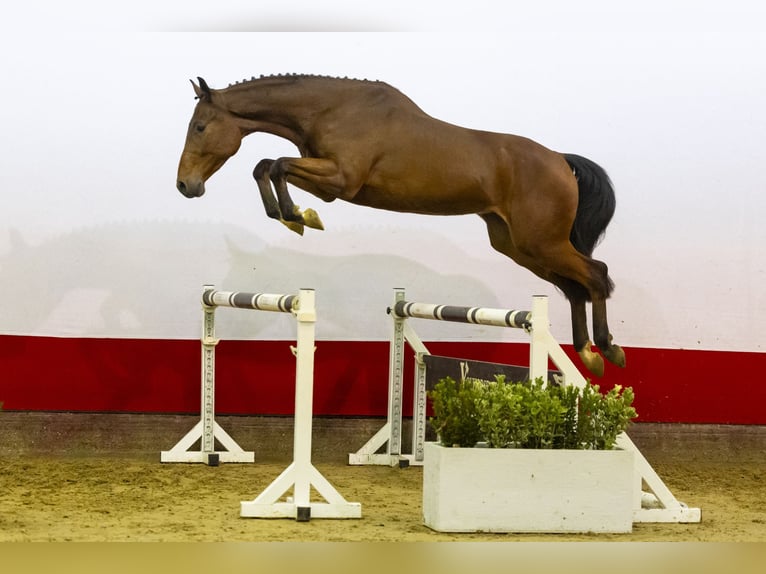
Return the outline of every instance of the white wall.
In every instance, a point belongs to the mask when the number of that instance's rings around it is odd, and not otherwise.
[[[753,2],[645,2],[630,10],[605,2],[501,3],[388,2],[380,14],[357,4],[295,2],[277,9],[264,2],[228,2],[213,11],[206,3],[177,1],[159,4],[135,2],[112,6],[86,2],[22,7],[2,24],[3,94],[0,106],[0,318],[0,333],[97,337],[193,338],[198,335],[200,285],[211,282],[223,288],[283,292],[314,286],[321,315],[317,336],[328,339],[385,339],[389,324],[382,314],[395,286],[405,286],[413,299],[444,303],[525,308],[532,293],[550,293],[553,330],[565,342],[570,340],[567,302],[549,286],[492,251],[478,217],[437,218],[381,212],[340,203],[326,204],[296,189],[296,203],[319,210],[327,230],[298,237],[265,216],[250,173],[259,158],[295,154],[289,143],[261,133],[248,137],[239,153],[210,180],[205,198],[187,201],[175,189],[175,173],[194,99],[188,79],[203,76],[213,88],[253,75],[295,72],[381,79],[399,88],[433,116],[465,126],[526,135],[554,149],[587,155],[607,168],[618,190],[618,212],[597,255],[608,263],[617,287],[609,312],[617,342],[634,346],[763,351],[766,338],[766,233],[761,222],[766,211],[766,118],[765,13]],[[234,312],[227,320],[226,337],[292,338],[290,321]],[[500,339],[509,335],[494,329],[427,325],[424,337]]]

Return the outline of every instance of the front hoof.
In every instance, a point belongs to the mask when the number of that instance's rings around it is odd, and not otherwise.
[[[586,367],[594,376],[601,377],[603,376],[605,368],[603,359],[599,354],[592,352],[591,347],[592,343],[589,341],[582,350],[578,350],[578,354]]]
[[[293,221],[288,221],[281,219],[280,222],[292,231],[302,236],[304,233],[304,225],[301,223]]]
[[[308,208],[302,213],[302,217],[305,225],[311,228],[319,230],[325,230],[322,222],[316,211],[314,209]]]
[[[616,345],[610,345],[606,350],[602,350],[602,353],[607,360],[616,365],[623,368],[626,366],[626,358],[625,354],[623,350],[620,346]]]

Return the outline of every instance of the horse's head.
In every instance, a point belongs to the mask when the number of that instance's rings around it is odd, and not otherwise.
[[[234,118],[220,103],[220,96],[215,90],[211,90],[202,78],[198,78],[199,85],[192,82],[198,101],[189,124],[184,149],[180,159],[177,177],[177,188],[185,196],[190,198],[202,196],[205,190],[205,181],[223,165],[239,149],[243,135]]]

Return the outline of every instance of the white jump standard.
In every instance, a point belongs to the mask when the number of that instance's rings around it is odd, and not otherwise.
[[[357,452],[349,454],[349,465],[423,465],[426,421],[426,364],[424,357],[430,353],[406,319],[411,318],[471,323],[524,329],[530,336],[529,379],[547,378],[549,358],[561,373],[563,383],[583,387],[588,383],[550,333],[546,296],[534,296],[531,312],[475,307],[462,307],[406,302],[403,289],[396,289],[394,304],[388,311],[394,321],[390,349],[388,413],[385,425]],[[677,500],[628,436],[623,432],[618,438],[617,447],[634,453],[633,502],[633,523],[692,523],[701,522],[700,508],[690,508]],[[405,341],[414,350],[416,366],[414,386],[412,454],[402,454],[402,439],[403,367]],[[651,492],[643,492],[644,485]]]
[[[284,308],[279,311],[292,312],[297,321],[297,344],[292,349],[296,359],[294,434],[293,462],[254,500],[241,502],[240,516],[245,517],[270,518],[294,518],[299,521],[307,521],[313,518],[361,518],[361,503],[347,502],[311,463],[313,383],[316,315],[314,289],[301,289],[297,298],[282,300]],[[324,498],[325,502],[310,501],[311,486]],[[266,303],[253,298],[253,306]],[[291,488],[293,492],[291,497],[284,496]]]
[[[203,319],[201,342],[202,346],[201,393],[201,419],[170,451],[161,451],[161,462],[204,463],[214,466],[221,462],[254,463],[254,453],[242,449],[224,430],[214,419],[215,413],[215,348],[219,341],[215,336],[215,310],[220,306],[239,308],[278,311],[289,311],[294,296],[238,293],[216,291],[213,286],[204,285],[202,297]],[[215,451],[216,439],[226,449],[222,451]],[[200,450],[190,450],[196,442],[200,442]]]

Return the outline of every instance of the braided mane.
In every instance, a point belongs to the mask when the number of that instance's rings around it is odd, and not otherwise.
[[[302,79],[306,78],[313,79],[328,79],[343,80],[359,82],[380,83],[380,80],[373,80],[331,76],[327,75],[307,74],[287,73],[283,74],[261,75],[258,77],[253,76],[249,79],[245,79],[228,84],[228,87],[244,85],[260,80],[267,79]]]

